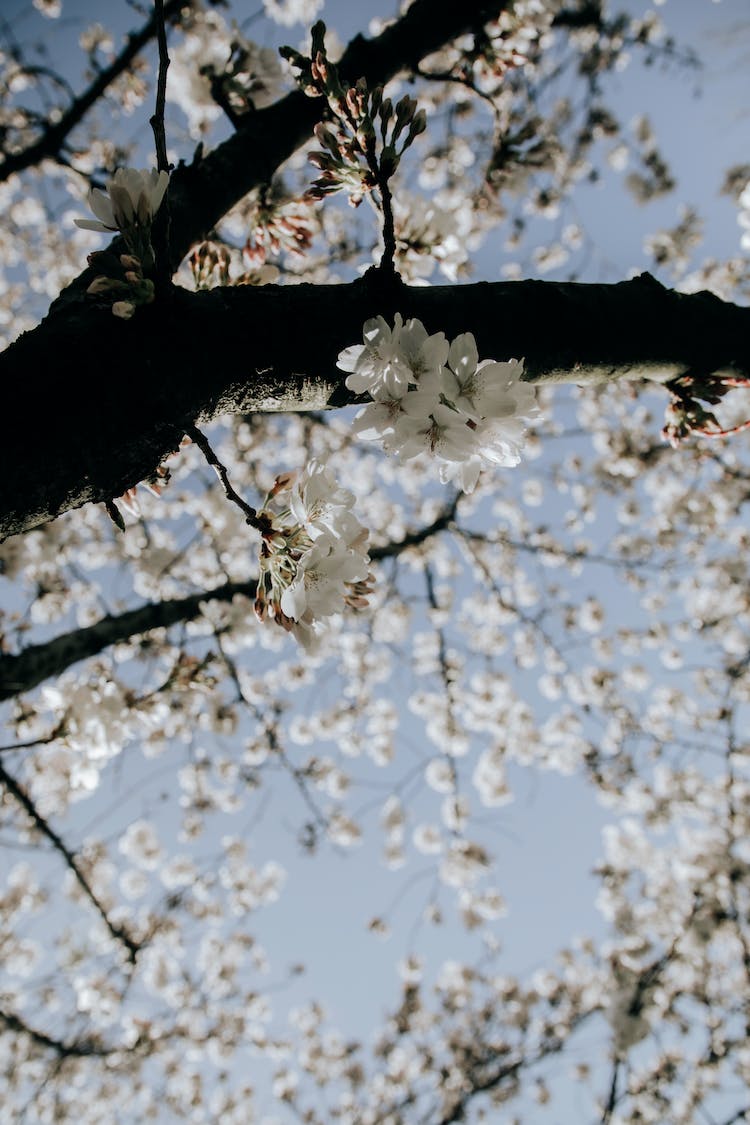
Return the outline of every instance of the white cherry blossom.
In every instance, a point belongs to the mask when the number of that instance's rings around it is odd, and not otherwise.
[[[483,468],[494,466],[512,467],[519,464],[528,426],[539,414],[533,385],[522,382],[523,361],[479,360],[475,338],[470,332],[459,335],[449,345],[442,333],[429,337],[422,323],[414,318],[405,324],[398,313],[391,330],[381,315],[365,323],[363,332],[365,343],[347,348],[339,354],[338,367],[351,373],[346,380],[347,387],[359,394],[369,393],[373,401],[358,412],[352,427],[363,440],[379,441],[387,452],[398,455],[403,462],[426,453],[438,461],[440,480],[456,482],[464,492],[473,492]]]
[[[396,313],[393,330],[381,316],[368,320],[363,327],[363,344],[346,348],[338,356],[337,367],[350,373],[346,380],[346,387],[358,394],[369,393],[374,400],[402,398],[412,384],[418,383],[423,374],[439,369],[447,356],[448,346],[443,333],[430,336],[421,321],[412,319],[404,323],[400,313]]]
[[[446,461],[460,463],[472,455],[476,448],[475,436],[466,416],[437,400],[430,389],[411,391],[402,401],[402,413],[399,417],[395,429],[395,449],[403,461],[424,452],[432,454]]]
[[[341,541],[348,547],[366,542],[367,533],[352,512],[357,498],[351,491],[339,486],[328,469],[322,463],[312,460],[296,480],[291,490],[289,504],[292,516],[308,533],[314,541],[324,534]]]
[[[167,171],[141,170],[130,168],[119,168],[108,182],[104,192],[97,188],[91,190],[88,197],[89,205],[97,220],[75,219],[76,225],[84,229],[106,232],[126,231],[135,227],[148,227],[159,209],[169,182]]]
[[[345,603],[355,608],[364,608],[370,591],[369,557],[367,553],[368,533],[353,513],[354,494],[338,485],[329,470],[315,459],[299,475],[285,474],[278,478],[269,496],[269,504],[262,514],[271,526],[263,533],[259,561],[261,573],[257,588],[255,610],[261,620],[272,620],[294,634],[307,649],[315,648],[324,628],[322,620],[343,609]],[[270,506],[271,502],[288,505],[275,512]]]
[[[534,386],[521,382],[524,362],[513,359],[502,363],[487,360],[479,361],[475,338],[472,333],[465,333],[455,338],[451,344],[446,367],[442,369],[441,376],[445,396],[458,408],[476,420],[487,418],[497,419],[517,415],[529,417],[537,413]]]
[[[351,550],[341,549],[332,538],[323,535],[299,559],[294,579],[282,594],[281,603],[282,612],[295,621],[324,617],[336,612],[342,607],[346,593],[345,584],[364,580],[367,576],[369,561],[366,557]]]

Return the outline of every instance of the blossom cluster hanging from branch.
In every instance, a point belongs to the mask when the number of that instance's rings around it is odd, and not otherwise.
[[[443,333],[429,335],[419,319],[404,320],[397,312],[392,330],[381,315],[364,323],[362,344],[345,348],[338,357],[338,367],[348,373],[345,386],[357,394],[367,394],[373,400],[359,411],[353,427],[362,439],[380,441],[384,449],[405,461],[425,452],[438,461],[441,481],[454,481],[466,492],[474,491],[481,469],[493,466],[518,466],[528,425],[538,416],[534,387],[522,381],[523,361],[514,359],[502,362],[486,359],[480,361],[473,333],[462,333],[449,343]]]

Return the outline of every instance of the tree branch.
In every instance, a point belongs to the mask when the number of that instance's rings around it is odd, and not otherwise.
[[[47,679],[57,676],[77,662],[97,655],[109,647],[138,635],[193,619],[199,615],[201,603],[212,601],[230,601],[238,594],[253,599],[255,595],[255,580],[245,583],[227,583],[216,589],[157,603],[150,603],[116,616],[107,616],[92,625],[73,630],[45,643],[28,647],[16,655],[0,655],[0,701],[10,699],[21,693],[32,690]]]
[[[0,654],[0,702],[11,699],[38,686],[46,680],[59,675],[77,662],[97,655],[109,647],[153,630],[192,620],[199,615],[201,604],[214,601],[229,602],[238,594],[254,601],[256,578],[246,582],[228,582],[216,588],[176,599],[147,604],[116,616],[107,616],[92,625],[73,630],[44,643],[28,647],[16,655]],[[370,548],[370,558],[375,562],[398,555],[402,551],[419,545],[446,529],[455,517],[459,496],[455,496],[430,524],[406,534],[403,538]],[[0,753],[33,747],[53,739],[45,738],[30,742],[0,747]]]
[[[104,1056],[112,1053],[119,1048],[108,1048],[92,1038],[84,1038],[68,1042],[52,1036],[31,1026],[14,1014],[0,1010],[0,1030],[4,1029],[14,1033],[26,1035],[38,1046],[53,1051],[61,1058],[77,1058],[93,1056]]]
[[[174,288],[163,301],[141,308],[131,322],[120,320],[93,302],[59,311],[0,355],[0,374],[5,396],[0,430],[5,466],[0,483],[0,539],[35,526],[85,502],[110,500],[149,476],[180,441],[191,425],[226,413],[334,408],[356,401],[335,363],[341,349],[361,340],[363,322],[374,315],[419,317],[431,332],[474,332],[483,358],[525,357],[526,380],[533,382],[605,382],[646,377],[664,382],[691,371],[750,376],[750,310],[726,303],[710,293],[682,294],[666,289],[647,274],[615,285],[530,281],[408,288],[396,278],[384,283],[375,271],[348,285],[238,286],[193,293]],[[18,423],[33,418],[33,428]]]
[[[25,812],[36,828],[52,845],[63,858],[87,898],[100,916],[111,936],[126,949],[129,962],[135,963],[141,944],[133,939],[124,927],[114,924],[85,876],[75,855],[39,811],[28,793],[14,777],[0,763],[0,782]]]

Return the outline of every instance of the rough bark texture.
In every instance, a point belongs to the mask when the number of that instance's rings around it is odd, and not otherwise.
[[[113,498],[149,475],[167,454],[177,448],[188,423],[228,413],[319,409],[354,402],[335,363],[340,349],[360,341],[363,322],[375,314],[417,316],[433,332],[474,332],[483,358],[525,357],[527,380],[586,382],[646,377],[664,381],[687,371],[750,373],[750,309],[732,306],[707,293],[684,295],[667,290],[648,275],[612,286],[532,281],[414,288],[381,280],[374,272],[359,282],[339,286],[237,287],[193,294],[177,288],[159,304],[141,309],[131,321],[120,321],[107,309],[79,303],[59,310],[0,356],[0,375],[5,391],[2,431],[5,467],[0,486],[0,534],[4,537],[30,528],[86,502]]]

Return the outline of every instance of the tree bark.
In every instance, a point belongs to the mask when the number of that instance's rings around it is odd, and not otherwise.
[[[165,456],[177,449],[188,424],[225,414],[334,408],[355,402],[335,364],[341,348],[362,341],[362,323],[373,315],[419,317],[430,332],[474,332],[482,358],[525,358],[526,379],[532,382],[590,382],[643,377],[664,381],[688,372],[750,375],[750,309],[731,305],[708,293],[686,295],[667,290],[648,275],[613,285],[528,281],[414,288],[371,274],[349,285],[239,287],[192,293],[176,288],[157,304],[139,309],[131,321],[122,321],[92,301],[59,310],[0,355],[0,377],[6,393],[1,427],[5,466],[0,486],[0,535],[4,538],[38,525],[84,503],[115,498],[151,474]]]

